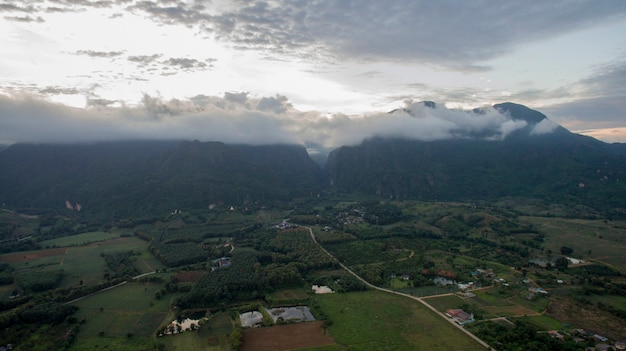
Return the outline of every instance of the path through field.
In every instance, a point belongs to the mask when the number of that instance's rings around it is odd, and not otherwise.
[[[335,258],[332,254],[319,244],[313,232],[312,228],[308,227],[303,227],[309,230],[310,235],[314,243],[329,256],[337,261],[340,266],[349,273],[369,287],[377,290],[402,296],[416,300],[446,320],[473,339],[489,350],[496,350],[492,348],[485,342],[458,324],[453,320],[449,318],[426,302],[421,297],[417,297],[407,294],[373,285],[361,277]]]

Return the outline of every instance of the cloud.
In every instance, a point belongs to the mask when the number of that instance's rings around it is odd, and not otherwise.
[[[258,104],[257,108],[262,111],[267,111],[272,112],[278,114],[284,113],[288,110],[293,107],[288,101],[287,97],[278,95],[275,97],[262,97]]]
[[[611,128],[597,129],[574,131],[577,133],[593,137],[606,142],[611,143],[616,143],[620,142],[623,143],[626,139],[626,127],[622,127],[620,128]]]
[[[547,134],[553,132],[557,127],[558,129],[559,125],[548,119],[543,119],[542,121],[536,124],[533,128],[530,133],[532,135],[538,135]]]
[[[603,65],[598,67],[592,75],[573,84],[563,89],[568,93],[562,95],[570,100],[542,107],[542,111],[551,115],[554,120],[574,129],[583,129],[596,128],[600,126],[609,128],[622,126],[626,115],[626,69],[626,60]]]
[[[155,54],[151,55],[144,55],[128,56],[127,59],[128,61],[136,63],[143,66],[154,62],[162,56],[161,54]]]
[[[329,147],[358,144],[365,139],[375,137],[400,137],[428,141],[455,138],[476,138],[492,140],[502,140],[512,132],[526,126],[524,121],[514,120],[490,107],[483,108],[480,113],[446,108],[442,106],[429,107],[422,103],[407,101],[404,108],[388,113],[379,113],[351,116],[340,114],[328,116],[312,111],[305,112],[294,109],[286,97],[281,95],[257,98],[245,93],[226,93],[223,97],[199,95],[188,99],[164,99],[146,94],[136,106],[119,105],[116,101],[96,98],[88,99],[88,108],[74,108],[53,103],[33,95],[0,95],[0,142],[6,143],[21,142],[77,142],[140,139],[151,139],[220,141],[228,143],[262,144],[291,143],[306,145],[314,144]]]
[[[24,1],[24,5],[0,3],[0,11],[22,15],[7,17],[13,20],[35,21],[44,18],[47,13],[78,12],[95,8],[129,12],[165,25],[178,25],[201,30],[206,35],[239,49],[260,51],[270,57],[281,55],[308,59],[347,60],[354,62],[377,61],[399,61],[424,63],[463,72],[479,72],[491,69],[485,61],[506,53],[527,42],[546,39],[601,23],[608,23],[626,17],[626,2],[620,0],[588,1],[553,0],[549,1],[505,1],[501,2],[453,0],[443,2],[435,1],[398,0],[391,2],[372,0],[348,1],[318,0],[314,1],[268,0],[202,2],[198,1],[148,0],[55,0],[50,2]]]
[[[35,22],[42,23],[46,21],[40,16],[39,16],[35,18],[31,16],[4,16],[3,18],[10,21],[21,22],[27,23],[31,22]]]
[[[80,55],[84,55],[97,58],[111,58],[121,56],[123,53],[123,51],[110,51],[106,52],[102,51],[84,50],[80,50],[75,52],[75,54]]]
[[[70,88],[55,86],[47,86],[49,87],[42,88],[37,91],[41,94],[48,95],[58,95],[62,94],[67,95],[74,95],[79,94],[82,92],[76,88]]]
[[[278,54],[299,57],[317,57],[321,54],[329,57],[363,61],[378,60],[420,62],[467,72],[485,71],[491,69],[481,62],[505,53],[526,42],[554,36],[617,18],[623,18],[626,13],[626,3],[620,0],[571,2],[566,0],[520,2],[520,1],[493,2],[454,0],[444,2],[405,0],[382,2],[378,0],[344,1],[319,0],[313,1],[268,0],[264,1],[228,2],[205,7],[196,2],[144,1],[131,5],[128,9],[165,24],[178,24],[198,27],[222,41],[231,43],[235,48],[262,51],[271,56]]]
[[[144,12],[148,14],[151,18],[167,24],[177,24],[192,25],[208,18],[209,17],[202,12],[206,7],[195,1],[189,4],[164,0],[166,1],[141,1],[127,7],[127,10]]]
[[[174,69],[179,69],[184,71],[189,72],[208,69],[212,66],[212,62],[216,62],[216,59],[209,59],[202,61],[196,59],[184,58],[170,58],[166,60],[161,62],[165,66]]]
[[[32,13],[37,11],[35,7],[31,5],[23,7],[14,4],[8,3],[0,3],[0,12],[17,12]]]

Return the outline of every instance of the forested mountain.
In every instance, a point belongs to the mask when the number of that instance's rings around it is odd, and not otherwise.
[[[236,146],[215,142],[196,142],[135,141],[131,142],[112,142],[88,144],[50,145],[16,144],[0,152],[0,201],[5,207],[27,209],[61,209],[71,205],[74,211],[108,217],[153,215],[177,209],[206,208],[212,204],[261,206],[276,201],[284,201],[296,196],[318,192],[322,182],[320,169],[308,156],[304,147],[288,145],[250,146]]]
[[[533,133],[537,125],[546,119],[545,115],[521,105],[505,103],[493,107],[511,115],[512,119],[526,121],[526,126],[515,131],[502,140],[489,140],[482,138],[461,138],[428,142],[403,139],[375,138],[365,141],[357,146],[339,148],[331,153],[326,168],[332,187],[346,191],[356,191],[367,194],[375,194],[384,198],[404,199],[443,200],[493,199],[506,196],[539,197],[555,201],[563,201],[585,204],[600,208],[626,207],[626,158],[623,151],[623,144],[608,144],[592,138],[572,133],[559,125],[548,133]]]
[[[493,199],[506,196],[539,197],[554,201],[588,205],[604,209],[626,208],[626,144],[609,144],[573,133],[551,122],[541,113],[518,104],[504,103],[493,107],[511,116],[513,122],[521,126],[501,139],[490,138],[490,132],[478,131],[449,140],[427,141],[393,138],[371,138],[356,146],[345,146],[332,151],[324,170],[312,160],[304,147],[291,145],[228,145],[220,142],[156,141],[135,141],[56,145],[16,144],[0,151],[0,204],[8,208],[26,210],[48,209],[81,211],[81,214],[110,218],[155,215],[179,209],[206,208],[212,204],[245,207],[270,205],[304,196],[316,196],[322,191],[354,192],[387,199],[460,200]],[[472,112],[471,118],[480,118],[485,111],[478,109]],[[435,103],[425,102],[426,108],[437,108]],[[403,109],[400,113],[412,113]]]

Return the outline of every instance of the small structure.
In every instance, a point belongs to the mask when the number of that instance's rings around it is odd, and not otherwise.
[[[532,287],[528,289],[531,292],[545,296],[549,295],[547,291],[542,289],[543,288],[536,287]]]
[[[596,343],[604,343],[608,341],[608,338],[607,338],[603,336],[598,334],[594,334],[592,337]]]
[[[316,294],[325,294],[334,293],[334,291],[330,288],[327,286],[322,286],[314,285],[313,284],[312,289],[315,293]]]
[[[564,341],[564,336],[557,331],[555,330],[550,330],[552,331],[548,331],[548,333],[551,337],[560,341]]]
[[[240,322],[242,327],[257,327],[261,325],[263,321],[263,315],[258,311],[251,311],[243,313],[239,314]]]
[[[445,314],[449,317],[453,319],[454,321],[460,325],[462,325],[473,322],[474,320],[474,316],[473,314],[469,314],[463,310],[461,309],[448,309]]]

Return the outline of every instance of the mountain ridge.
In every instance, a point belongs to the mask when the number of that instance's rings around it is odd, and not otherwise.
[[[518,104],[505,103],[493,106],[515,120],[524,121],[525,125],[510,133],[502,140],[482,136],[430,141],[391,137],[375,137],[363,140],[360,144],[333,149],[323,167],[313,161],[304,146],[283,144],[253,146],[218,142],[180,141],[129,141],[71,144],[13,144],[0,152],[0,203],[8,208],[65,210],[66,202],[80,205],[82,213],[114,218],[168,212],[176,208],[206,208],[215,203],[251,208],[287,202],[297,197],[317,197],[323,192],[357,193],[382,199],[461,200],[483,200],[509,196],[540,197],[552,201],[561,201],[585,204],[600,208],[626,208],[626,168],[626,144],[608,144],[590,137],[575,134],[558,125],[542,133],[532,132],[549,118],[541,113]],[[439,108],[435,103],[424,103],[425,108]]]

